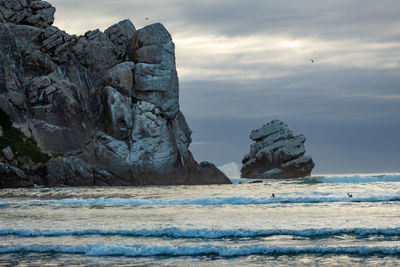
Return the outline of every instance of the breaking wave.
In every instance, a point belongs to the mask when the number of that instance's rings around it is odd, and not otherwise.
[[[218,167],[218,169],[224,173],[225,175],[231,179],[234,178],[240,178],[241,173],[240,172],[241,165],[238,164],[234,162],[232,162]]]
[[[320,182],[325,183],[362,183],[383,182],[400,182],[400,174],[394,174],[392,175],[374,175],[368,176],[364,175],[342,176],[332,176],[314,177],[311,179],[315,179]]]
[[[347,235],[368,236],[372,235],[393,236],[400,236],[400,228],[384,228],[380,229],[374,228],[355,228],[333,229],[312,229],[296,230],[274,229],[269,230],[245,229],[186,229],[171,227],[173,228],[149,229],[121,230],[87,229],[77,230],[50,230],[28,229],[14,229],[8,228],[0,229],[0,235],[13,235],[27,237],[48,237],[71,236],[96,235],[117,235],[124,236],[147,237],[159,237],[182,238],[203,238],[207,239],[226,238],[264,237],[268,236],[285,235],[305,237],[325,237],[343,235]]]
[[[400,255],[400,247],[375,247],[359,246],[337,247],[294,247],[272,246],[259,245],[247,246],[239,246],[235,247],[231,246],[213,245],[183,246],[173,246],[168,243],[164,245],[148,245],[144,244],[130,245],[104,244],[81,245],[75,246],[53,245],[12,245],[0,246],[0,253],[24,253],[28,252],[35,253],[55,253],[78,254],[84,254],[88,256],[115,256],[138,257],[145,257],[162,255],[169,256],[188,256],[211,255],[215,255],[223,257],[230,257],[256,255],[285,255],[308,254],[339,254],[358,255],[362,256],[378,254],[379,255]]]
[[[386,174],[364,175],[349,175],[327,176],[316,176],[301,178],[297,178],[293,180],[300,181],[307,181],[323,183],[365,183],[388,182],[400,182],[400,174]],[[222,168],[225,166],[220,166],[221,170],[228,176],[233,184],[237,184],[242,183],[246,184],[255,181],[262,181],[267,182],[272,180],[270,179],[264,179],[258,178],[260,179],[238,178],[241,176],[227,175],[229,172]]]
[[[233,197],[199,198],[197,199],[156,199],[152,198],[146,199],[105,198],[90,198],[86,199],[80,198],[70,198],[55,200],[38,200],[16,201],[4,201],[0,202],[0,206],[13,205],[40,205],[53,204],[76,205],[114,205],[131,206],[154,205],[158,206],[163,205],[201,205],[205,206],[212,205],[253,205],[262,204],[285,203],[316,203],[339,202],[377,202],[400,201],[400,191],[399,194],[393,195],[358,197],[347,198],[347,196],[339,197],[321,197],[317,196],[301,197],[262,197],[258,198],[240,197],[241,196]]]

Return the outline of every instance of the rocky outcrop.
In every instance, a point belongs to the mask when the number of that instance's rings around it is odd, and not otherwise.
[[[52,5],[45,1],[23,0],[3,0],[0,2],[1,12],[0,17],[2,21],[1,22],[5,21],[18,24],[23,24],[30,25],[42,28],[52,25],[54,21],[55,8],[51,6]]]
[[[128,19],[113,25],[103,32],[94,29],[80,36],[71,35],[53,26],[55,8],[45,1],[23,0],[0,0],[0,108],[11,120],[14,127],[8,125],[7,129],[25,134],[11,147],[7,145],[12,135],[9,131],[6,137],[0,136],[1,158],[0,177],[10,177],[0,181],[0,187],[10,186],[10,179],[28,179],[27,186],[33,183],[50,186],[67,185],[122,185],[230,183],[229,179],[210,163],[197,163],[189,150],[191,131],[179,107],[179,86],[175,63],[174,45],[171,36],[162,24],[156,23],[137,30]],[[18,142],[30,143],[32,150],[21,152]],[[19,163],[14,158],[20,157],[23,152],[26,160]]]
[[[242,160],[243,165],[241,169],[241,177],[246,178],[293,178],[309,176],[314,166],[311,156],[304,155],[305,151],[304,143],[306,139],[304,135],[293,136],[287,125],[281,121],[274,120],[269,123],[251,132],[250,137],[255,143],[251,145],[249,153]]]
[[[2,162],[0,162],[0,188],[9,187],[13,188],[22,187],[31,187],[34,185],[32,179],[26,176],[24,172],[18,168],[14,167]]]

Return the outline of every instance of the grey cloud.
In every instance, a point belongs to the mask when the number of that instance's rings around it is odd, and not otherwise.
[[[294,0],[278,1],[261,1],[255,0],[249,1],[228,0],[224,1],[212,1],[180,2],[181,12],[175,19],[190,24],[205,28],[223,35],[279,34],[289,35],[296,39],[306,36],[317,36],[330,39],[345,38],[355,38],[376,39],[384,35],[398,33],[400,22],[399,14],[400,6],[397,0],[387,1],[359,0],[355,1],[321,1],[317,0],[301,1]]]
[[[234,82],[209,82],[203,81],[181,82],[181,97],[182,107],[190,116],[201,117],[256,117],[265,114],[272,114],[330,120],[351,120],[376,119],[399,122],[396,114],[400,114],[400,99],[389,97],[400,93],[398,86],[400,79],[398,75],[394,74],[390,75],[379,71],[351,70],[305,73],[273,79],[259,80],[244,83]]]
[[[154,0],[150,2],[117,0],[113,1],[89,0],[85,1],[77,0],[49,0],[61,11],[73,14],[77,17],[83,15],[89,18],[95,16],[104,16],[109,17],[109,23],[113,23],[112,18],[117,19],[129,18],[140,27],[149,22],[144,19],[149,17],[151,22],[162,21],[173,34],[182,31],[211,32],[221,35],[234,36],[261,34],[274,34],[288,35],[294,38],[300,38],[306,36],[317,36],[323,39],[354,38],[359,38],[367,40],[383,40],[388,38],[392,40],[399,35],[400,21],[400,3],[396,0],[385,0],[381,1],[367,0],[361,0],[347,1],[343,0],[331,1],[309,0],[305,2],[294,0],[275,1],[271,0],[266,1],[254,0],[247,1],[237,0],[188,1],[178,0],[170,1]]]

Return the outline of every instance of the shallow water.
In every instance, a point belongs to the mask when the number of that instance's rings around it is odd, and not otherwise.
[[[332,266],[355,265],[371,266],[400,264],[400,175],[354,176],[343,177],[325,176],[293,180],[264,180],[264,183],[203,186],[133,187],[124,187],[5,189],[0,190],[0,266],[52,266],[57,265],[80,266],[132,266],[136,265],[195,266],[259,266],[263,265],[280,266],[328,265]],[[354,196],[350,199],[346,193],[350,193]],[[273,192],[277,197],[271,198]]]

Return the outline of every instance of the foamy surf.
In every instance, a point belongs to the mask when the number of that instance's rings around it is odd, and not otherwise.
[[[110,205],[133,206],[153,206],[191,205],[199,205],[203,206],[218,205],[255,205],[281,203],[319,203],[342,202],[377,202],[400,201],[400,191],[394,195],[387,195],[360,197],[354,197],[350,198],[346,196],[338,197],[322,197],[318,196],[298,197],[261,197],[257,198],[241,197],[240,196],[234,197],[201,198],[195,199],[156,199],[152,198],[148,199],[136,199],[114,198],[90,198],[86,199],[78,198],[69,198],[57,200],[39,200],[17,201],[4,201],[0,202],[0,206],[13,205],[42,205],[51,204],[74,205]]]
[[[112,235],[143,237],[158,237],[181,238],[202,238],[207,239],[230,238],[262,237],[283,235],[288,236],[311,237],[317,237],[321,238],[334,236],[347,235],[364,236],[379,235],[387,237],[400,236],[400,228],[384,228],[380,229],[372,228],[355,228],[333,229],[305,229],[301,230],[279,229],[192,229],[188,229],[171,227],[171,228],[152,229],[116,230],[88,229],[74,230],[70,229],[62,230],[19,229],[5,228],[0,230],[0,235],[13,235],[25,237],[48,237],[71,236],[103,235],[107,236]]]
[[[386,182],[400,182],[400,175],[396,174],[392,174],[394,175],[362,175],[340,176],[327,176],[315,177],[311,178],[323,183],[365,183]]]
[[[400,188],[394,183],[325,183],[317,181],[312,177],[310,182],[308,178],[284,180],[266,180],[267,184],[208,186],[148,187],[144,188],[126,187],[8,189],[1,191],[0,206],[0,262],[11,262],[21,266],[28,262],[33,266],[42,266],[47,264],[68,266],[73,265],[129,265],[133,262],[142,265],[155,262],[159,265],[248,266],[260,264],[285,265],[308,262],[330,266],[339,262],[346,266],[356,262],[364,265],[397,266],[400,258],[400,222],[398,214],[400,199]],[[348,191],[354,197],[347,197]]]
[[[285,255],[308,254],[338,254],[363,256],[370,255],[400,255],[400,247],[376,247],[360,246],[328,247],[317,246],[309,247],[295,247],[273,246],[258,245],[246,246],[199,245],[197,246],[173,246],[169,244],[159,245],[136,244],[134,245],[123,245],[102,243],[98,244],[73,246],[53,245],[12,245],[0,246],[0,253],[54,253],[77,254],[84,254],[88,256],[114,256],[137,257],[164,256],[190,256],[213,255],[224,257],[233,257],[255,255]]]
[[[319,176],[317,175],[309,177],[289,179],[284,180],[296,180],[300,182],[303,181],[309,182],[328,183],[369,183],[392,182],[400,182],[400,174],[376,174],[372,175],[324,175]],[[234,184],[248,184],[255,181],[260,181],[267,182],[276,181],[280,179],[253,179],[234,177],[229,177],[231,182]]]

